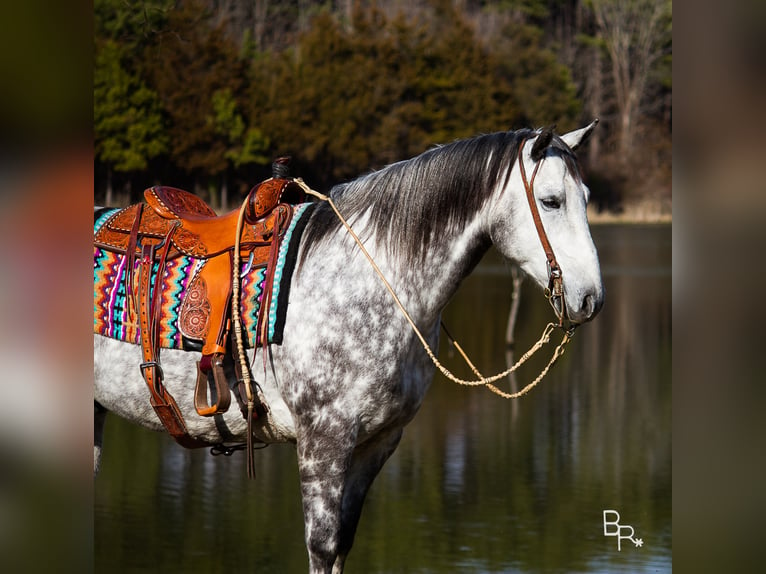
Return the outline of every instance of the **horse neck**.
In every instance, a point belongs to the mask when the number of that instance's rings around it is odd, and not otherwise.
[[[394,258],[387,254],[380,253],[381,260],[378,264],[399,298],[416,321],[425,325],[435,322],[464,279],[476,266],[491,244],[487,233],[485,233],[481,213],[477,215],[471,222],[452,234],[444,233],[435,234],[425,247],[422,258],[415,263],[408,261],[404,258]]]
[[[488,205],[493,202],[477,184],[494,185],[476,171],[487,161],[458,162],[453,156],[448,162],[442,156],[450,150],[444,148],[392,166],[333,190],[337,205],[364,243],[397,293],[413,314],[420,315],[425,322],[435,319],[462,282],[489,247]],[[332,234],[347,235],[327,208],[323,210],[310,227],[307,241],[309,254]],[[345,276],[362,270],[354,264],[354,270],[343,267],[339,272]],[[357,264],[370,266],[360,254]],[[334,248],[327,245],[328,252],[335,254]],[[470,177],[467,172],[476,173],[476,177]]]

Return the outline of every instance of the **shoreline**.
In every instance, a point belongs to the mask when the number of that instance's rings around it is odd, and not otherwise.
[[[591,225],[611,225],[615,224],[636,225],[672,225],[672,216],[668,215],[664,215],[648,217],[639,217],[623,214],[598,214],[594,216],[588,213],[588,223]]]
[[[649,224],[672,224],[672,213],[663,213],[658,209],[647,208],[647,206],[637,206],[627,207],[620,213],[616,213],[607,211],[599,212],[595,209],[589,206],[587,212],[588,222],[592,225],[621,224],[634,224],[638,225]]]

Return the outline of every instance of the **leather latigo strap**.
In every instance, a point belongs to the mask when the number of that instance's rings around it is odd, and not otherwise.
[[[164,271],[167,254],[175,227],[172,227],[164,241],[159,244],[151,240],[144,240],[139,265],[138,313],[141,336],[141,345],[143,360],[140,369],[150,392],[150,402],[162,424],[178,443],[187,448],[193,448],[209,446],[206,442],[190,437],[182,415],[174,399],[163,384],[163,372],[159,363],[159,343],[158,339],[159,323],[160,288],[151,289],[152,270],[155,260],[155,253],[158,246],[161,248],[158,260],[157,284]]]
[[[143,211],[143,204],[139,204],[135,218],[128,238],[128,242],[125,253],[126,257],[125,289],[126,297],[126,310],[129,317],[130,315],[131,304],[133,301],[133,295],[132,290],[134,263],[140,222]],[[134,305],[137,311],[138,306]]]

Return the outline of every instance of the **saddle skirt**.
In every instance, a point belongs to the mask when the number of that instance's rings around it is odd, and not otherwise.
[[[155,261],[150,281],[152,292],[159,286],[159,344],[162,348],[200,350],[209,328],[218,329],[218,325],[211,324],[208,290],[202,271],[210,261],[210,250],[218,250],[214,244],[204,245],[176,232],[162,276],[158,279],[156,275],[159,263]],[[132,271],[126,269],[131,259],[119,251],[126,246],[126,226],[135,216],[137,207],[107,210],[94,223],[94,236],[103,239],[94,243],[94,333],[140,345],[141,337],[136,301],[128,303],[126,273],[133,272],[134,283],[139,271],[139,262],[134,260]],[[295,206],[292,218],[282,239],[275,265],[271,304],[268,310],[268,343],[281,344],[290,285],[297,257],[300,239],[314,204],[304,203]],[[243,232],[244,259],[241,266],[241,316],[247,342],[251,347],[263,344],[258,333],[257,325],[268,264],[260,256],[265,247],[256,242],[259,230],[248,224]],[[157,217],[151,209],[145,213],[158,227],[157,237],[163,237],[167,220]],[[250,265],[247,251],[252,252],[255,263]]]

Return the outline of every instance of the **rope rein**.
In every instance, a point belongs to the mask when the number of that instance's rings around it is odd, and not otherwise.
[[[571,334],[565,331],[564,335],[548,363],[537,377],[518,392],[510,393],[505,392],[492,384],[514,372],[545,344],[549,343],[551,332],[558,326],[549,322],[538,341],[512,366],[504,372],[488,377],[484,377],[473,364],[459,345],[445,328],[445,333],[478,379],[474,380],[466,380],[458,378],[447,369],[438,359],[382,272],[351,227],[339,211],[331,197],[311,189],[300,177],[293,180],[308,194],[328,203],[340,221],[354,240],[389,292],[398,307],[420,341],[428,356],[439,371],[447,378],[455,383],[466,386],[486,386],[489,390],[502,397],[508,399],[518,398],[526,394],[541,381],[553,365],[564,352],[566,346],[571,339]]]
[[[247,461],[248,477],[255,478],[255,470],[253,450],[253,439],[252,426],[254,406],[255,401],[253,392],[251,375],[246,354],[244,348],[241,319],[240,296],[240,246],[241,236],[248,199],[247,197],[240,208],[237,222],[232,269],[232,317],[238,358],[247,400]]]

